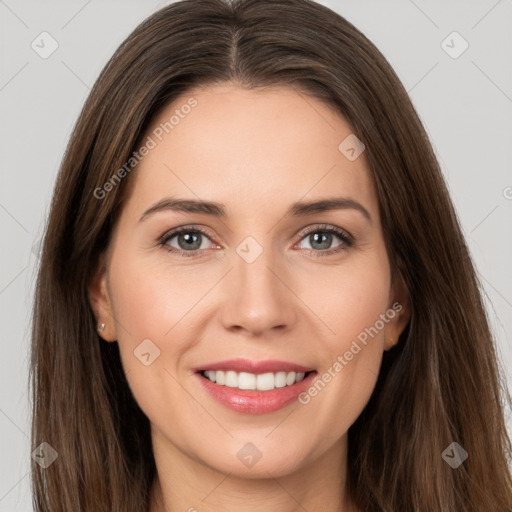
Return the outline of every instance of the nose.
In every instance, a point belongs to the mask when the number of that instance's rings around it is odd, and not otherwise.
[[[255,261],[249,262],[235,254],[234,267],[225,278],[225,298],[223,302],[221,316],[224,328],[234,332],[242,332],[248,335],[257,336],[264,336],[276,331],[285,331],[293,328],[297,318],[297,306],[298,300],[293,291],[293,285],[290,281],[290,273],[285,271],[285,265],[275,265],[272,257],[271,250],[265,249]]]

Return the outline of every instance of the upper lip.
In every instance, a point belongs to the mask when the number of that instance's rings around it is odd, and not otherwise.
[[[306,373],[314,370],[315,369],[287,361],[271,360],[267,360],[257,361],[241,358],[236,359],[221,361],[205,365],[195,368],[196,372],[217,370],[222,371],[229,371],[253,373],[253,374],[274,373],[281,371],[290,372],[301,372]]]

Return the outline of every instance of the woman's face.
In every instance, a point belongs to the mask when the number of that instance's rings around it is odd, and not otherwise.
[[[375,385],[384,348],[401,333],[408,318],[402,288],[393,288],[379,215],[378,201],[363,149],[352,136],[351,126],[324,103],[289,88],[246,90],[228,83],[190,91],[162,111],[146,135],[139,165],[131,172],[129,193],[112,238],[106,260],[106,272],[99,272],[91,288],[91,298],[99,319],[108,325],[101,335],[108,341],[118,340],[124,370],[134,396],[151,423],[155,457],[180,456],[221,472],[250,477],[286,475],[324,459],[336,464],[345,453],[347,431],[367,403]],[[184,209],[170,201],[187,201],[189,212]],[[338,205],[325,203],[307,207],[320,201],[339,201]],[[201,372],[207,369],[215,384]]]

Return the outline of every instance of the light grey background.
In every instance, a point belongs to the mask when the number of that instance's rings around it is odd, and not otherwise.
[[[38,262],[37,251],[49,205],[54,182],[67,141],[84,101],[101,69],[124,38],[147,16],[169,2],[133,1],[33,1],[0,0],[0,145],[0,242],[1,246],[0,293],[1,350],[0,355],[0,512],[32,510],[28,472],[31,453],[36,447],[29,444],[28,364],[31,304]],[[512,0],[430,0],[333,0],[322,2],[345,17],[366,34],[386,56],[406,87],[430,137],[446,178],[468,242],[485,288],[489,315],[499,346],[501,363],[507,369],[508,383],[512,388],[512,269]],[[50,49],[51,40],[40,35],[45,30],[58,44],[57,50],[45,60],[30,47],[34,40],[41,51]],[[464,47],[454,30],[470,45],[459,57],[452,58]]]

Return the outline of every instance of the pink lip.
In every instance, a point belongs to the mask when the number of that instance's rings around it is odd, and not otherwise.
[[[275,373],[280,371],[291,372],[293,371],[306,373],[307,372],[314,371],[314,368],[304,367],[304,366],[289,362],[276,360],[256,361],[252,361],[248,359],[238,358],[236,359],[222,361],[195,368],[195,372],[220,370],[225,371],[231,370],[237,372],[246,372],[256,374],[268,373],[270,372]]]
[[[217,401],[228,408],[237,412],[249,414],[265,414],[274,412],[298,400],[298,396],[308,388],[311,384],[316,375],[316,372],[311,372],[303,380],[293,385],[266,391],[250,390],[242,390],[214,383],[197,372],[194,376],[199,379],[205,390]]]
[[[245,359],[237,359],[224,361],[200,367],[195,370],[195,376],[210,396],[223,405],[234,411],[249,414],[264,414],[274,412],[285,407],[298,399],[298,396],[310,386],[317,373],[314,369],[288,362],[271,360],[265,361],[252,361]],[[270,372],[275,373],[279,371],[308,373],[302,381],[289,386],[266,391],[250,390],[244,390],[214,383],[202,375],[202,371],[215,370],[243,372],[258,374]]]

